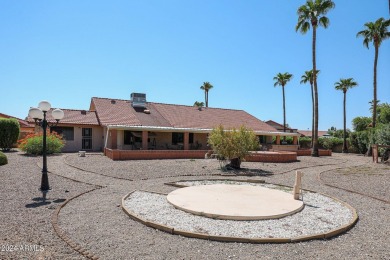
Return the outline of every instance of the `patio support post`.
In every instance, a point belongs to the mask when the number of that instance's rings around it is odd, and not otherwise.
[[[297,136],[293,136],[293,144],[296,145],[298,144],[298,140]]]
[[[111,148],[113,149],[117,149],[117,131],[116,129],[112,129],[111,132]]]
[[[142,131],[142,149],[144,150],[148,150],[148,131]]]
[[[280,145],[280,136],[276,136],[276,144],[279,145]]]
[[[184,150],[189,150],[189,132],[184,132]]]

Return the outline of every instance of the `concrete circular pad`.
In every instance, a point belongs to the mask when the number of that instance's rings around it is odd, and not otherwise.
[[[293,199],[293,195],[279,190],[256,186],[246,185],[217,184],[213,185],[208,185],[194,186],[178,189],[168,194],[167,201],[177,208],[194,214],[217,219],[244,220],[255,220],[279,218],[293,214],[303,209],[304,205],[302,201]]]

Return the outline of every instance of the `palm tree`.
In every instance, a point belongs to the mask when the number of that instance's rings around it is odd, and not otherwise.
[[[357,33],[357,37],[361,36],[364,37],[363,44],[369,49],[369,43],[372,42],[375,48],[374,69],[373,89],[374,93],[373,104],[372,125],[374,129],[376,125],[377,90],[377,70],[378,54],[379,48],[383,40],[384,40],[390,37],[390,32],[388,32],[388,28],[390,25],[390,21],[380,17],[377,21],[365,23],[366,30],[363,30]]]
[[[273,79],[275,80],[274,87],[279,86],[277,85],[282,86],[283,100],[283,122],[284,132],[286,132],[286,122],[285,103],[285,93],[284,88],[287,83],[288,82],[292,79],[293,75],[287,72],[285,73],[278,73]],[[284,141],[286,139],[285,135],[284,137]]]
[[[309,82],[311,87],[312,106],[312,140],[313,140],[314,132],[314,103],[313,86],[313,75],[312,70],[308,70],[310,71],[305,71],[305,74],[301,76],[301,79],[300,84],[305,84]],[[318,70],[317,70],[316,73],[317,76],[320,71]],[[311,145],[313,145],[313,141],[311,143]]]
[[[204,102],[195,101],[193,106],[198,107],[199,110],[202,110],[200,109],[204,106]]]
[[[213,88],[213,84],[212,86],[209,82],[204,82],[202,86],[201,85],[200,89],[204,90],[205,94],[205,102],[207,108],[208,106],[208,94],[209,90]]]
[[[313,69],[312,67],[313,75],[313,80],[314,102],[314,134],[312,137],[313,146],[312,144],[312,156],[319,157],[318,146],[318,97],[316,60],[316,34],[318,25],[322,26],[325,28],[327,28],[329,24],[329,19],[325,16],[329,10],[333,9],[336,5],[330,0],[307,0],[306,4],[299,7],[297,12],[298,14],[298,22],[295,29],[303,34],[310,30],[310,25],[313,29],[312,42],[312,57]]]
[[[336,82],[335,85],[335,89],[338,90],[342,90],[344,95],[343,108],[344,116],[344,120],[343,143],[343,147],[342,152],[344,153],[348,153],[348,149],[346,139],[346,94],[348,90],[349,89],[354,87],[358,85],[358,83],[353,80],[355,79],[351,78],[347,78],[349,79],[340,79],[340,81]]]

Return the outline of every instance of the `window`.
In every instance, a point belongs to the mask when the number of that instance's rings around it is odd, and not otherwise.
[[[189,143],[192,144],[194,143],[194,133],[189,133]]]
[[[72,127],[51,127],[50,130],[50,132],[56,132],[58,134],[63,136],[64,140],[69,141],[73,141],[74,139],[74,128]]]
[[[132,131],[129,131],[125,130],[124,133],[124,144],[127,145],[131,145],[135,143],[136,142],[142,142],[142,137],[141,137],[134,135]],[[140,136],[142,136],[142,133],[139,133]],[[136,132],[137,134],[138,136],[138,132]]]
[[[184,133],[178,133],[174,132],[173,134],[172,132],[172,144],[177,145],[175,144],[182,143],[183,143],[184,139]]]

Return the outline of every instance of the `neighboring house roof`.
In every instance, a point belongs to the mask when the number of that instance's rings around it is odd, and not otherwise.
[[[253,116],[242,110],[238,110],[204,107],[200,110],[196,107],[192,106],[178,105],[157,103],[147,102],[146,109],[150,111],[150,114],[143,113],[143,109],[133,108],[129,100],[125,100],[102,98],[92,97],[90,110],[95,110],[100,121],[103,126],[115,125],[136,126],[146,126],[189,129],[187,128],[206,129],[211,129],[221,124],[226,128],[239,127],[241,124],[255,131],[272,132],[277,132],[276,129]]]
[[[20,126],[20,127],[27,128],[34,128],[34,126],[35,125],[31,124],[25,120],[23,120],[19,118],[8,115],[1,113],[0,114],[0,118],[13,118],[15,119],[19,122]]]
[[[312,131],[310,130],[298,130],[298,134],[299,133],[302,135],[300,136],[312,137]],[[321,137],[328,134],[328,132],[326,131],[318,131],[318,136]]]
[[[72,109],[61,109],[64,113],[64,118],[60,120],[59,124],[68,124],[87,125],[99,125],[99,124],[95,111],[78,110]],[[47,114],[47,120],[50,122],[55,122],[51,115],[52,108]],[[29,122],[33,122],[35,121],[31,118],[27,118]]]
[[[283,130],[284,128],[284,126],[283,125],[272,120],[269,120],[264,122],[271,126],[279,130]],[[297,129],[293,129],[293,128],[286,127],[286,130],[293,131],[293,132],[297,132]]]

